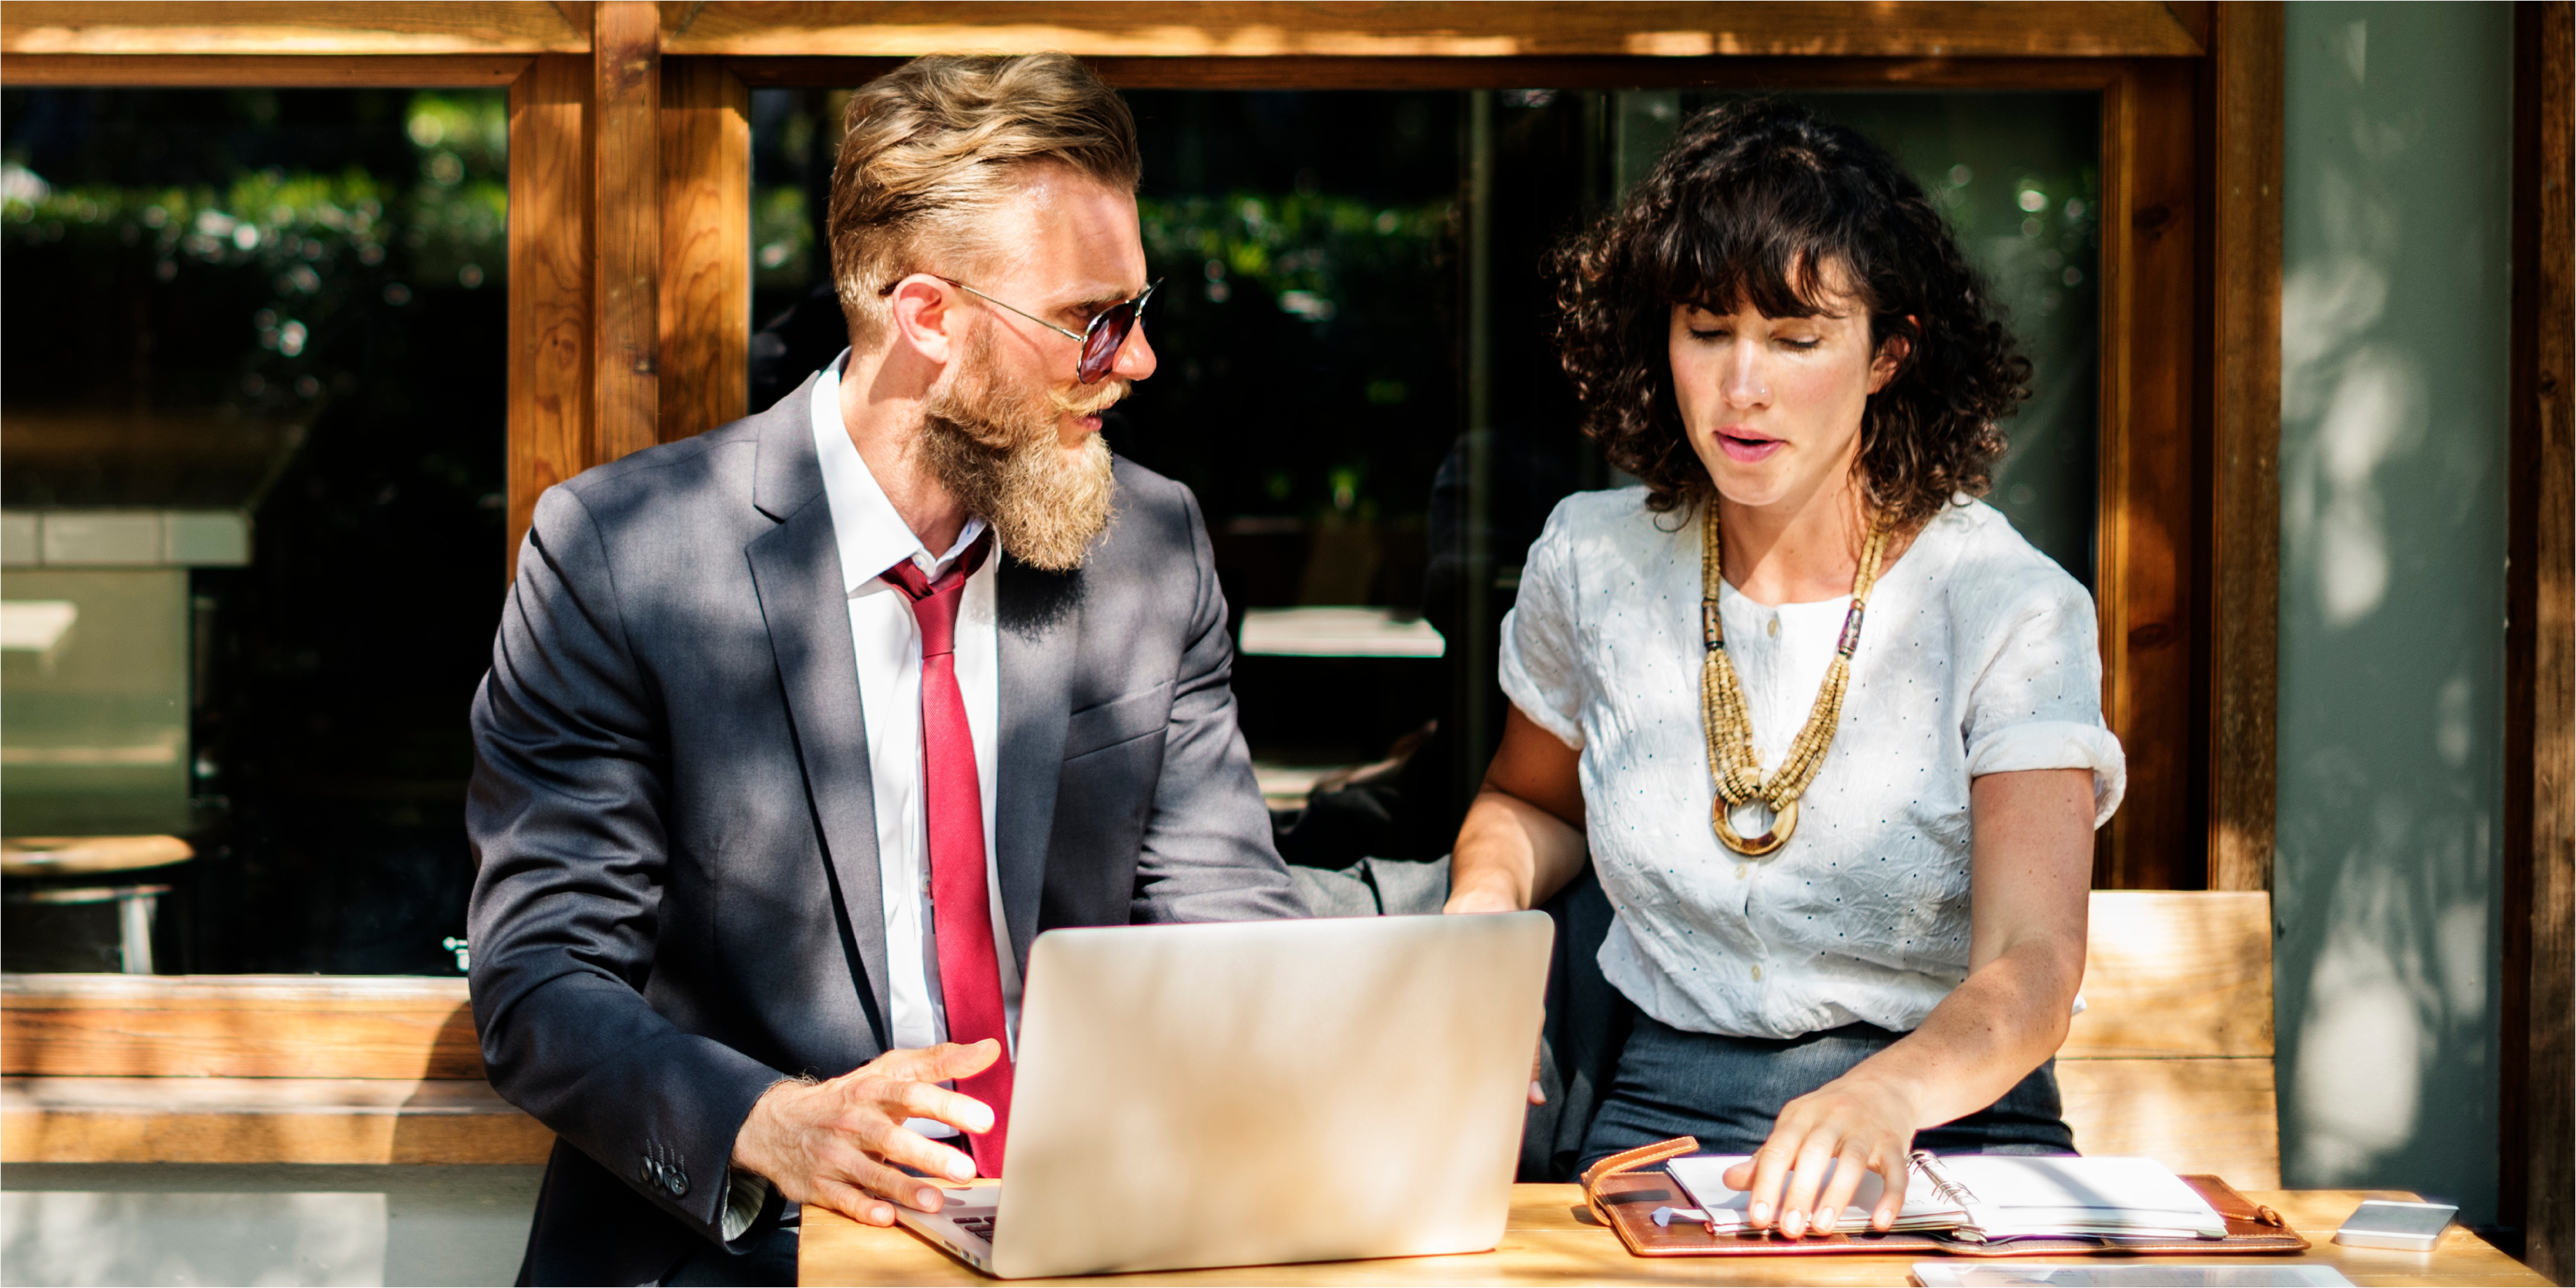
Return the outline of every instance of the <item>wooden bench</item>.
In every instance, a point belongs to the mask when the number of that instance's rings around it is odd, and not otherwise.
[[[497,1097],[485,1083],[463,980],[429,978],[32,976],[0,977],[0,1162],[536,1163],[545,1160],[552,1134]],[[2096,892],[2085,1000],[2056,1066],[2079,1148],[2091,1153],[2146,1154],[2183,1171],[2218,1173],[2245,1190],[2278,1188],[2268,896],[2258,893]]]
[[[543,1163],[553,1134],[493,1093],[485,1079],[463,979],[403,977],[165,976],[0,975],[0,1162]]]
[[[2096,891],[2092,896],[2088,969],[2082,992],[2088,1008],[2076,1017],[2056,1065],[2066,1114],[2081,1152],[2155,1157],[2180,1172],[2217,1174],[2241,1189],[2279,1189],[2279,1138],[2275,1092],[2270,895],[2260,892]]]

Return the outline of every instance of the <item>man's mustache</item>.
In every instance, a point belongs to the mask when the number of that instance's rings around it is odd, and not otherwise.
[[[1087,415],[1102,412],[1125,398],[1132,391],[1132,380],[1113,377],[1092,386],[1076,386],[1073,394],[1052,388],[1048,389],[1048,401],[1060,414]]]

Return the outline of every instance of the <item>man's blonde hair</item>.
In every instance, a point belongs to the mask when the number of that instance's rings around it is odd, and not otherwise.
[[[918,270],[957,276],[980,265],[991,250],[986,220],[1017,188],[1020,172],[1032,165],[1059,164],[1122,191],[1133,192],[1142,171],[1132,114],[1116,92],[1070,55],[1050,52],[1022,55],[936,55],[921,57],[867,84],[850,98],[833,179],[827,228],[838,294],[855,344],[871,343],[891,321],[885,294],[901,277]]]

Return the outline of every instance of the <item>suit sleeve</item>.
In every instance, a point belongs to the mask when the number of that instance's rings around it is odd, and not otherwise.
[[[732,1144],[755,1099],[784,1075],[713,1040],[680,1032],[642,994],[654,964],[659,902],[667,875],[665,730],[659,697],[631,648],[604,540],[578,496],[559,486],[541,497],[502,617],[491,664],[470,712],[476,754],[466,820],[478,867],[469,912],[472,1002],[488,1075],[495,1089],[666,1211],[720,1243]]]
[[[1193,592],[1167,729],[1164,757],[1145,831],[1131,918],[1137,923],[1263,919],[1309,915],[1273,844],[1269,820],[1238,725],[1230,682],[1233,653],[1227,606],[1215,572],[1213,553],[1195,497],[1182,488],[1183,521],[1194,566]]]

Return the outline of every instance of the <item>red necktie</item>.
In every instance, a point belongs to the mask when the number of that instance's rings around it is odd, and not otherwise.
[[[954,665],[955,625],[967,580],[982,563],[992,544],[988,531],[934,583],[909,558],[886,571],[882,578],[908,595],[922,638],[920,689],[924,761],[924,792],[936,948],[949,1040],[963,1044],[990,1038],[1002,1044],[1004,1054],[984,1072],[955,1081],[957,1090],[986,1104],[994,1113],[993,1130],[969,1141],[979,1174],[990,1179],[1001,1176],[1012,1087],[1012,1073],[986,869],[986,851],[975,749]]]

